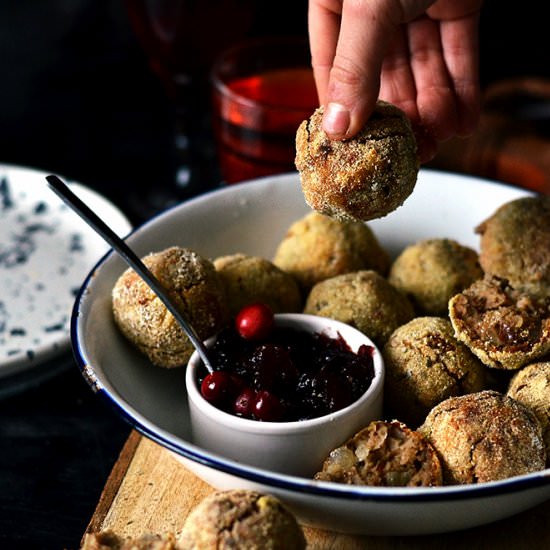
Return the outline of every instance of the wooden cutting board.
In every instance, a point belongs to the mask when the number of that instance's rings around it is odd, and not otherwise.
[[[198,478],[178,461],[166,449],[132,431],[110,475],[86,532],[96,532],[109,529],[122,536],[137,537],[145,533],[155,533],[178,532],[191,509],[214,489]],[[431,536],[399,537],[351,536],[304,527],[310,550],[351,550],[368,548],[374,550],[412,548],[424,550],[481,549],[493,548],[528,549],[550,548],[550,500],[541,505],[508,519],[485,526],[458,532]]]

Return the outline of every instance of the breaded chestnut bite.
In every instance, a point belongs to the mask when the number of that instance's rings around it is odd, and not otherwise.
[[[146,354],[153,364],[163,367],[178,367],[186,364],[194,350],[193,345],[162,302],[153,291],[133,269],[127,269],[116,282],[112,291],[112,308],[115,322],[121,331],[142,353]],[[212,263],[188,248],[171,247],[162,251],[149,254],[142,259],[143,262],[164,287],[195,329],[199,337],[204,340],[218,332],[227,321],[228,313],[224,291],[218,275]]]
[[[476,232],[480,234],[480,264],[485,272],[508,280],[513,287],[535,294],[550,295],[550,196],[531,196],[514,200],[504,204],[476,228]]]
[[[544,441],[547,455],[547,465],[550,465],[550,361],[544,361],[527,365],[516,373],[510,382],[507,394],[511,398],[515,399],[531,409],[537,417],[542,428]]]
[[[318,108],[307,121],[302,122],[297,132],[295,164],[300,174],[302,189],[305,199],[313,209],[338,219],[357,220],[365,221],[384,216],[401,205],[414,189],[419,168],[416,143],[410,122],[404,113],[394,105],[379,100],[372,114],[360,132],[352,138],[342,141],[330,140],[322,128],[323,107]]]
[[[337,276],[317,283],[311,290],[307,298],[304,313],[326,317],[338,320],[355,327],[368,336],[379,346],[383,345],[394,329],[410,320],[414,317],[414,310],[408,299],[390,284],[384,277],[372,270],[363,270]]]
[[[470,248],[462,245],[455,240],[444,238],[434,238],[420,241],[405,248],[395,260],[391,267],[388,279],[391,284],[407,295],[420,315],[446,316],[448,312],[448,303],[450,298],[484,276],[479,264],[477,252]]]
[[[507,280],[494,276],[487,275],[451,299],[449,303],[449,315],[457,337],[460,341],[464,342],[481,361],[488,366],[496,369],[515,370],[530,362],[534,361],[550,351],[550,298],[537,296],[512,287]]]
[[[177,542],[179,550],[195,550],[206,549],[227,550],[234,549],[251,550],[255,549],[278,550],[302,550],[306,548],[305,537],[293,514],[275,497],[248,490],[227,490],[214,492],[203,499],[192,511],[187,518]]]
[[[292,275],[280,269],[268,260],[260,257],[237,253],[216,258],[213,263],[224,286],[230,314],[234,316],[246,305],[255,302],[260,302],[269,306],[274,313],[296,312],[301,311],[303,305],[301,292],[297,282]]]
[[[449,398],[438,405],[432,410],[419,430],[423,433],[435,448],[442,462],[444,481],[448,484],[459,484],[489,482],[541,470],[545,467],[546,456],[540,424],[532,411],[517,401],[494,391],[483,391],[462,396]]]
[[[372,421],[367,427],[357,433],[343,445],[333,450],[324,462],[322,470],[315,474],[314,479],[322,481],[330,481],[354,485],[428,487],[442,485],[442,471],[439,459],[433,447],[421,433],[411,430],[403,423],[396,421],[380,421]]]
[[[273,259],[275,265],[295,278],[306,293],[316,283],[337,275],[365,269],[372,269],[386,276],[391,263],[390,256],[379,243],[375,235],[367,225],[361,222],[339,221],[315,212],[311,212],[293,223],[278,246]]]
[[[410,426],[418,426],[434,406],[448,397],[484,390],[486,381],[485,368],[466,346],[458,341],[454,336],[452,327],[448,319],[436,317],[418,317],[399,327],[393,332],[382,350],[385,364],[385,405],[392,416],[401,420]]]

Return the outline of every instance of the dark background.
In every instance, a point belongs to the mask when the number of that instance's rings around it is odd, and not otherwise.
[[[157,78],[153,75],[129,25],[123,2],[103,0],[23,0],[0,3],[0,163],[18,164],[55,172],[95,188],[111,198],[138,224],[151,213],[136,200],[147,196],[151,189],[169,188],[173,180],[175,163],[171,142],[174,110]],[[108,475],[129,432],[129,427],[90,391],[74,364],[62,374],[44,383],[0,400],[0,548],[77,548]],[[517,3],[494,0],[485,2],[481,25],[481,81],[484,88],[500,80],[528,76],[548,76],[546,21],[538,14],[539,4],[532,1]],[[306,1],[288,0],[276,2],[259,2],[247,35],[306,33]],[[208,101],[203,96],[197,113],[201,136],[209,152]],[[218,185],[215,162],[204,181],[204,190]]]

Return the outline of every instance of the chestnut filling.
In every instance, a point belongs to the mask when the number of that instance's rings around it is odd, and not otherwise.
[[[486,349],[500,350],[504,348],[509,352],[522,351],[528,351],[541,338],[543,321],[549,317],[549,306],[546,300],[538,300],[534,297],[514,289],[504,280],[494,277],[490,280],[475,284],[468,290],[463,292],[455,302],[455,313],[472,339],[483,342]]]
[[[244,340],[233,327],[222,330],[209,352],[210,360],[225,385],[222,391],[216,392],[215,384],[210,388],[214,397],[210,399],[206,396],[203,382],[208,376],[204,365],[198,373],[203,395],[215,406],[231,414],[256,420],[279,421],[293,421],[315,418],[342,409],[360,398],[369,387],[374,377],[373,346],[362,345],[356,353],[352,351],[342,337],[331,338],[323,334],[314,334],[296,329],[275,327],[267,337],[258,342]]]

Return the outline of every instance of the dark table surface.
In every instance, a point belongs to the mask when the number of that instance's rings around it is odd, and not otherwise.
[[[168,204],[176,163],[171,145],[174,111],[131,32],[119,2],[107,1],[30,0],[0,5],[0,65],[3,76],[0,88],[0,163],[18,164],[58,173],[97,189],[115,202],[137,225]],[[115,412],[91,392],[69,353],[56,361],[57,374],[47,380],[1,380],[0,390],[0,548],[76,549],[91,517],[106,480],[131,429]],[[503,77],[549,73],[537,53],[544,41],[543,21],[526,5],[522,12],[508,10],[505,3],[488,0],[482,27],[486,31],[482,46],[482,79],[485,84]],[[196,110],[195,140],[201,141],[203,171],[200,188],[180,191],[175,201],[218,186],[219,180],[210,133],[208,106],[203,97]],[[294,19],[286,18],[282,3],[263,4],[262,15],[254,33],[304,31],[305,9]],[[509,40],[517,35],[518,30],[526,30],[523,40]]]

